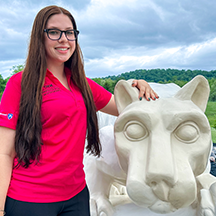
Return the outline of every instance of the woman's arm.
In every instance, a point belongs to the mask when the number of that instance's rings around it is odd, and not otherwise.
[[[101,111],[108,114],[112,115],[117,116],[119,115],[115,101],[114,96],[113,94],[110,100],[106,106],[99,111]]]
[[[3,210],[4,210],[6,195],[7,197],[7,193],[10,182],[15,154],[15,130],[4,127],[0,127],[0,210]],[[0,216],[4,215],[3,214],[3,213],[4,212],[0,211]]]

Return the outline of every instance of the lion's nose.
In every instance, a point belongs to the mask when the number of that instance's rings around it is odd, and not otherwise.
[[[151,140],[151,143],[149,143],[147,164],[146,175],[146,183],[151,187],[155,194],[157,196],[162,200],[167,201],[170,188],[175,184],[176,180],[175,163],[173,159],[173,157],[170,139],[170,134],[165,132],[163,134],[163,139],[158,139],[158,136],[152,136],[150,140]]]
[[[151,185],[152,190],[157,197],[161,200],[164,201],[168,201],[169,195],[170,186],[166,184],[167,183],[163,181],[157,182],[153,181],[152,180]]]

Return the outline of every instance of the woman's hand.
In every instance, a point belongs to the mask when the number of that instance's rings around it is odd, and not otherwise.
[[[6,215],[5,211],[4,210],[0,210],[0,216],[2,216]]]
[[[139,98],[141,101],[144,96],[146,99],[146,100],[150,101],[151,99],[154,100],[158,99],[159,97],[153,90],[148,83],[144,80],[135,80],[132,82],[132,86],[138,88],[139,90]]]

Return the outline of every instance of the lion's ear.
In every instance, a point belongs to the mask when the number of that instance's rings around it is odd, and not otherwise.
[[[205,112],[209,96],[210,90],[209,84],[206,78],[201,75],[198,75],[185,85],[176,93],[174,97],[179,99],[182,100],[190,100],[195,104],[204,112]]]
[[[130,81],[120,80],[116,85],[114,91],[115,100],[117,107],[119,113],[121,113],[125,107],[132,103],[132,102],[137,101],[138,101],[139,91],[136,87],[132,87],[132,82]]]

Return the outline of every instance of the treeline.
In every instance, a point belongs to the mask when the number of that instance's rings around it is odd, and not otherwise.
[[[216,78],[216,70],[211,71],[193,70],[184,70],[172,69],[168,68],[170,69],[151,69],[147,70],[143,69],[123,73],[117,76],[108,76],[104,78],[106,79],[110,78],[111,80],[115,80],[119,78],[130,79],[144,79],[149,82],[155,82],[160,83],[158,82],[166,83],[170,81],[177,81],[175,80],[184,81],[189,81],[194,77],[198,75],[202,75],[206,77],[208,79]]]
[[[114,87],[119,80],[122,79],[128,80],[129,79],[143,79],[147,81],[147,82],[166,83],[174,83],[180,86],[181,87],[191,80],[193,78],[198,75],[202,75],[209,81],[210,89],[210,94],[209,101],[216,101],[216,70],[211,71],[193,70],[189,70],[167,69],[150,69],[148,70],[142,69],[138,70],[137,70],[124,73],[121,74],[116,76],[109,76],[101,78],[94,78],[93,80],[104,87],[105,88],[109,91],[113,93],[114,89]]]
[[[93,80],[102,86],[109,91],[113,93],[114,92],[114,88],[117,82],[121,79],[126,79],[124,80],[133,79],[143,79],[149,82],[164,83],[174,83],[180,86],[181,87],[193,78],[198,75],[203,75],[209,81],[210,89],[210,94],[209,101],[216,101],[216,70],[211,71],[193,70],[189,70],[167,69],[150,69],[148,70],[142,69],[138,70],[123,73],[116,76],[110,76],[99,78],[93,78]],[[4,90],[6,84],[9,78],[3,79],[2,75],[0,75],[0,98]],[[23,70],[24,65],[19,65],[17,66],[13,66],[11,75],[18,72],[19,71]]]
[[[13,66],[11,70],[12,71],[10,75],[10,76],[5,79],[4,80],[1,74],[0,75],[0,99],[1,99],[3,92],[5,88],[7,82],[12,75],[18,72],[23,70],[24,68],[24,66],[22,65],[16,65],[18,66]]]
[[[5,88],[7,81],[5,78],[4,80],[1,74],[0,75],[0,99]]]

